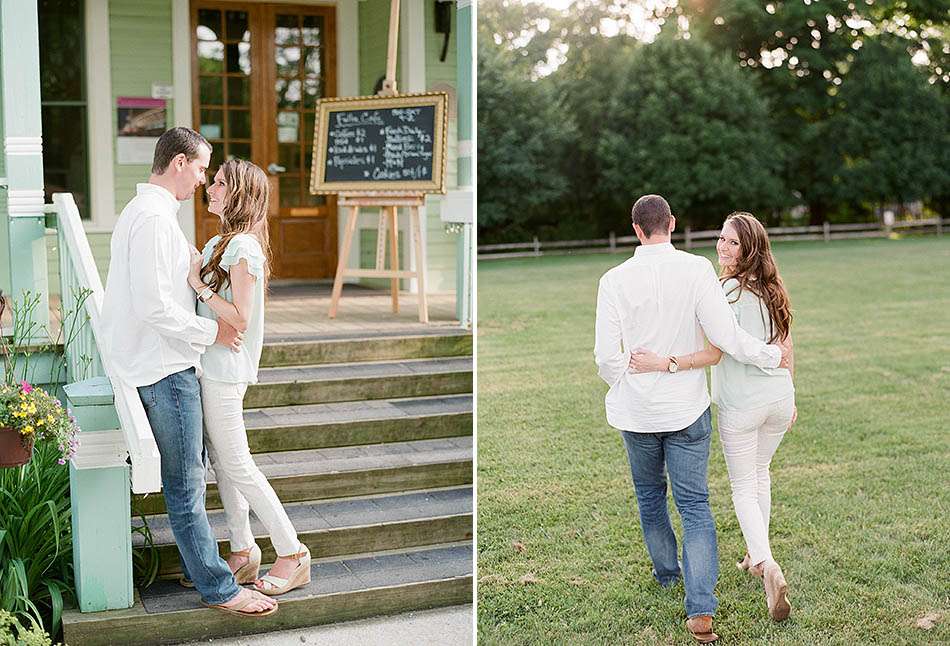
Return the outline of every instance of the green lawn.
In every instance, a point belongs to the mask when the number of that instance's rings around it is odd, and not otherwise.
[[[718,529],[720,560],[718,628],[722,644],[950,644],[950,236],[928,238],[776,244],[775,253],[793,301],[799,419],[773,460],[772,549],[787,575],[794,612],[786,623],[775,625],[768,619],[761,584],[732,565],[745,552],[718,439],[714,433],[710,467],[711,502]],[[603,400],[607,387],[597,376],[592,351],[597,280],[604,271],[626,259],[626,255],[590,255],[479,262],[478,270],[477,407],[478,601],[479,644],[687,644],[682,585],[663,591],[652,580],[621,437],[605,423]],[[937,613],[937,625],[928,631],[916,626],[918,618]]]

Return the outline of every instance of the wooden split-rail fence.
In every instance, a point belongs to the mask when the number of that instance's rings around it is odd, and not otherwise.
[[[950,218],[932,218],[930,219],[899,221],[889,226],[878,222],[811,225],[767,228],[770,240],[775,241],[821,240],[828,242],[832,240],[858,238],[883,238],[899,232],[925,233],[942,235],[944,228],[950,224]],[[639,244],[637,236],[617,236],[612,232],[608,238],[542,242],[535,236],[531,242],[478,245],[478,260],[578,253],[615,253],[630,249]],[[686,249],[714,246],[720,234],[719,230],[694,231],[687,226],[683,232],[673,232],[672,242],[680,244]]]

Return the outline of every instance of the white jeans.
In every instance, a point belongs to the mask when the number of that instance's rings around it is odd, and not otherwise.
[[[769,467],[773,456],[790,424],[794,408],[794,395],[775,403],[750,410],[739,411],[719,409],[718,414],[718,429],[730,480],[735,510],[753,565],[772,558],[769,542],[769,529],[771,500]]]
[[[242,551],[251,548],[255,543],[249,520],[249,506],[269,532],[273,546],[280,557],[298,553],[300,545],[295,530],[275,492],[251,457],[243,416],[243,399],[247,389],[247,383],[233,384],[200,378],[205,443],[214,471],[228,526],[231,551]]]

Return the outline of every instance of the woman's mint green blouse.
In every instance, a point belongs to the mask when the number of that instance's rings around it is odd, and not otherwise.
[[[729,410],[748,410],[771,404],[794,395],[794,389],[790,371],[784,368],[764,369],[741,363],[724,353],[718,365],[712,366],[712,400],[721,408]],[[740,325],[747,333],[768,343],[771,334],[771,319],[765,303],[748,289],[739,294],[737,280],[731,278],[723,284],[723,289]]]
[[[240,234],[232,238],[224,252],[220,264],[223,269],[228,269],[242,259],[246,259],[249,272],[256,278],[253,288],[252,308],[244,336],[244,342],[240,352],[236,353],[220,345],[209,346],[202,358],[202,368],[205,378],[228,383],[257,383],[257,376],[263,341],[264,315],[264,281],[265,257],[257,238],[249,234]],[[202,252],[203,259],[202,266],[206,266],[221,236],[217,235],[208,241]],[[197,314],[217,321],[217,316],[209,306],[199,300],[197,306]],[[233,302],[231,286],[229,282],[226,288],[217,292],[224,299]]]

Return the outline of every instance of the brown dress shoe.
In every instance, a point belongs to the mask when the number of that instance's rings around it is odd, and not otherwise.
[[[773,561],[765,565],[763,579],[769,615],[775,622],[781,622],[788,618],[791,608],[787,595],[787,582],[779,565]]]
[[[713,620],[712,616],[706,615],[700,615],[687,619],[686,626],[692,637],[698,642],[702,644],[706,644],[714,642],[718,640],[719,636],[713,632]]]

